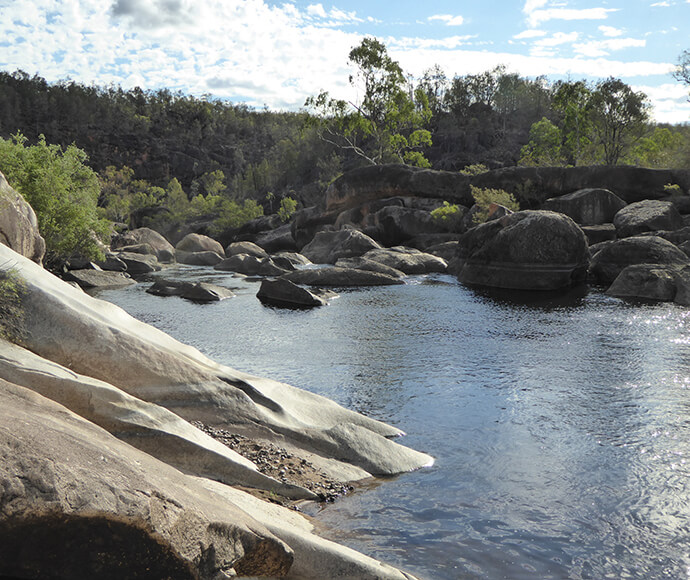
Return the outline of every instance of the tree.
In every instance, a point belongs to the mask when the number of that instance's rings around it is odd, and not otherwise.
[[[321,138],[328,142],[353,153],[373,165],[394,161],[416,165],[426,166],[430,165],[420,150],[431,145],[431,134],[425,127],[431,117],[428,96],[420,86],[415,91],[409,91],[405,76],[399,64],[390,57],[384,44],[374,38],[367,37],[349,53],[349,62],[357,67],[357,72],[349,78],[350,84],[359,88],[363,97],[359,103],[331,98],[326,91],[306,100],[305,107],[316,112]]]
[[[27,139],[18,132],[9,140],[0,139],[0,169],[5,175],[9,183],[19,191],[36,212],[40,232],[46,242],[46,263],[50,266],[70,257],[80,256],[95,259],[104,258],[100,244],[109,232],[109,224],[97,216],[97,204],[99,197],[99,182],[96,173],[86,165],[87,157],[84,151],[72,145],[63,150],[59,145],[48,145],[43,135],[35,146],[26,146]]]
[[[678,81],[682,82],[690,87],[690,50],[686,50],[679,56],[678,63],[674,72],[673,75]],[[690,102],[690,95],[688,99]]]
[[[552,107],[561,116],[560,129],[563,140],[562,152],[568,163],[577,166],[584,160],[591,148],[592,118],[591,120],[592,92],[585,81],[558,81],[553,88]]]
[[[641,92],[635,92],[626,84],[619,79],[611,77],[598,83],[591,96],[591,108],[594,132],[603,153],[603,160],[605,165],[616,165],[626,152],[644,133],[649,114],[649,105],[646,95]]]
[[[527,145],[522,148],[521,153],[520,165],[539,166],[555,166],[562,165],[564,160],[561,153],[561,148],[562,137],[561,132],[558,127],[545,117],[533,124],[530,130],[530,139]]]

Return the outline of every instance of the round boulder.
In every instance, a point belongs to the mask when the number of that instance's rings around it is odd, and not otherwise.
[[[611,242],[606,242],[602,249],[593,256],[590,268],[590,273],[595,280],[604,284],[611,284],[623,270],[629,266],[637,264],[680,265],[688,264],[690,260],[686,254],[672,243],[657,236],[635,236]]]
[[[202,234],[190,233],[185,236],[176,246],[176,249],[184,252],[195,253],[197,252],[212,251],[216,253],[221,257],[225,257],[225,253],[221,244],[215,240]]]
[[[619,238],[631,237],[646,232],[652,232],[661,230],[670,231],[682,228],[684,223],[681,215],[671,202],[657,200],[646,200],[633,203],[619,211],[615,216],[613,222]]]
[[[624,268],[616,278],[606,293],[611,296],[626,298],[637,298],[664,301],[673,301],[676,294],[676,276],[672,267],[649,264],[637,264]]]
[[[447,267],[446,261],[438,257],[413,248],[409,248],[399,246],[391,248],[371,250],[364,255],[365,259],[383,264],[409,275],[417,275],[431,273],[442,273],[446,271]]]
[[[572,219],[562,213],[543,211],[520,211],[480,225],[468,231],[460,241],[459,281],[468,284],[510,289],[531,290],[552,290],[569,287],[585,280],[589,257],[587,240],[583,232]]]
[[[326,305],[326,300],[286,279],[279,278],[275,280],[263,280],[260,288],[257,294],[257,298],[264,304],[278,307],[291,308],[307,308]]]
[[[120,250],[146,254],[153,254],[162,262],[167,262],[174,261],[174,248],[163,235],[149,228],[143,227],[127,232],[115,238],[112,243],[111,248]]]
[[[229,257],[240,254],[245,254],[263,258],[268,256],[267,252],[256,244],[248,241],[241,241],[239,242],[235,242],[226,247],[225,252],[226,257]]]
[[[341,258],[361,256],[370,250],[381,247],[378,243],[368,236],[357,230],[348,228],[337,231],[323,231],[318,233],[310,243],[303,247],[301,253],[314,263],[333,264]]]

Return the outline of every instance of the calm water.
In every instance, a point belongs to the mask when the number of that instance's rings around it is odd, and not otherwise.
[[[196,305],[178,298],[161,298],[145,294],[146,282],[130,289],[100,292],[99,296],[122,306],[131,313],[234,368],[284,381],[324,395],[348,407],[397,426],[409,433],[402,442],[436,456],[435,467],[384,481],[378,480],[331,505],[313,510],[323,534],[426,579],[497,578],[690,578],[690,310],[670,304],[629,304],[590,290],[558,299],[522,300],[473,291],[446,276],[412,278],[405,286],[345,291],[330,306],[310,311],[278,310],[262,306],[255,297],[259,285],[206,269],[189,267],[164,274],[210,281],[235,288],[238,296],[217,304]]]

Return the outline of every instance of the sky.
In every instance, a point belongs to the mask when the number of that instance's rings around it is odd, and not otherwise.
[[[10,72],[20,69],[53,82],[61,80],[153,90],[164,88],[200,97],[204,95],[276,110],[299,110],[307,97],[326,90],[335,97],[357,100],[356,91],[347,83],[351,73],[347,54],[366,36],[378,37],[407,74],[419,79],[428,68],[438,64],[450,80],[455,76],[480,73],[500,65],[530,79],[544,74],[550,81],[565,79],[593,81],[613,76],[646,93],[653,105],[653,118],[659,122],[690,123],[689,89],[670,75],[682,52],[690,49],[690,0],[442,0],[350,1],[320,2],[309,0],[0,0],[0,70]]]

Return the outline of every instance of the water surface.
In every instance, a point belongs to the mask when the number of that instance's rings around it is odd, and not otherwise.
[[[210,357],[241,370],[287,382],[331,398],[345,406],[400,427],[409,434],[402,442],[436,457],[435,467],[394,478],[370,482],[360,491],[314,510],[322,534],[427,579],[497,578],[685,578],[690,576],[690,480],[687,460],[690,453],[690,339],[688,309],[671,304],[632,304],[584,289],[564,297],[517,297],[470,290],[448,276],[416,277],[399,286],[344,291],[329,306],[304,312],[263,307],[255,297],[259,284],[203,268],[179,267],[163,275],[210,281],[234,288],[238,296],[220,303],[197,305],[178,298],[161,298],[145,294],[146,282],[125,290],[102,291],[98,296],[120,305],[135,316],[200,349]]]

